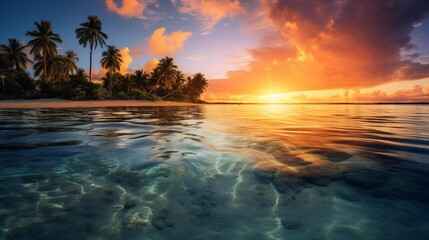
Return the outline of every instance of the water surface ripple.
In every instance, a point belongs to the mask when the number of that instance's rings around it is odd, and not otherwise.
[[[429,105],[202,105],[186,107],[144,107],[77,109],[0,109],[0,239],[247,239],[423,239],[429,239]]]

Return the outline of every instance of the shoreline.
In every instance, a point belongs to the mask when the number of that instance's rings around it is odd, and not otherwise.
[[[0,109],[19,109],[46,108],[86,108],[109,107],[158,107],[187,106],[195,106],[200,104],[184,102],[162,101],[133,100],[95,100],[75,101],[60,99],[37,99],[35,100],[0,100]]]

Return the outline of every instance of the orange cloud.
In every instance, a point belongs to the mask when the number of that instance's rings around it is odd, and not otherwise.
[[[136,43],[134,47],[130,49],[130,54],[132,57],[136,57],[141,56],[145,54],[146,54],[146,50],[142,48],[143,42],[144,41],[140,41]]]
[[[128,47],[124,47],[124,48],[120,50],[120,53],[122,57],[122,62],[120,70],[120,73],[123,74],[129,73],[129,71],[128,67],[131,63],[133,60],[133,59],[130,54],[130,51]]]
[[[149,0],[122,0],[122,6],[118,7],[114,0],[105,0],[105,3],[109,11],[114,12],[118,14],[127,18],[133,18],[133,17],[142,19],[146,19],[147,18],[143,15],[146,9],[148,4],[156,2],[157,1]]]
[[[173,32],[169,35],[165,33],[167,28],[159,28],[154,31],[149,40],[147,48],[148,51],[155,55],[164,56],[164,55],[171,56],[175,55],[177,51],[182,49],[185,41],[192,35],[192,32],[187,32],[177,31]]]
[[[382,1],[364,0],[358,1],[316,0],[311,2],[296,0],[284,1],[266,0],[260,2],[265,10],[260,12],[266,13],[272,24],[266,26],[271,30],[275,26],[276,31],[263,32],[263,39],[259,46],[248,51],[252,59],[242,68],[228,73],[227,79],[210,81],[209,90],[214,93],[243,94],[263,94],[287,92],[332,89],[347,89],[371,87],[390,82],[401,80],[412,80],[419,79],[429,76],[429,64],[420,62],[417,55],[408,55],[405,59],[401,53],[405,50],[414,48],[411,42],[411,33],[415,27],[414,23],[422,21],[429,10],[429,5],[427,1],[419,0],[413,2],[396,0],[390,1]],[[246,18],[254,18],[250,11]]]
[[[150,60],[143,65],[142,69],[145,71],[149,73],[152,72],[153,69],[158,65],[159,61],[158,59],[154,58]]]
[[[398,90],[391,94],[388,94],[380,90],[376,90],[372,92],[368,93],[358,93],[353,96],[353,99],[364,102],[429,102],[429,87],[425,88],[421,85],[416,85],[409,89],[402,89]]]
[[[229,1],[231,0],[179,0],[174,2],[178,6],[178,10],[182,13],[189,14],[198,18],[202,21],[203,25],[203,35],[209,34],[214,26],[225,17],[232,17],[237,14],[243,11],[239,1],[237,0]]]
[[[98,70],[94,69],[92,69],[92,82],[96,83],[100,83],[102,82],[102,78],[104,77],[107,72],[107,70],[101,67]],[[89,72],[86,72],[87,75],[89,75]]]

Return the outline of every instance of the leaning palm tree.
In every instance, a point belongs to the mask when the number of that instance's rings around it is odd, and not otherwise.
[[[119,71],[122,63],[122,56],[120,53],[119,49],[118,49],[114,46],[108,45],[106,51],[103,51],[102,55],[101,64],[103,68],[107,69],[110,75],[109,77],[111,80],[108,85],[109,90],[110,94],[112,91],[113,83],[115,76],[115,72]]]
[[[26,46],[22,45],[17,39],[8,39],[8,44],[1,44],[0,47],[0,53],[3,54],[4,60],[9,63],[9,64],[13,69],[17,70],[22,69],[20,70],[25,70],[26,68],[26,63],[29,62],[33,62],[27,58],[27,54],[24,51],[24,50]]]
[[[91,81],[92,73],[92,52],[99,44],[101,48],[106,44],[105,40],[109,38],[102,30],[102,24],[100,19],[96,16],[88,16],[88,21],[80,24],[81,27],[75,30],[76,38],[79,39],[79,44],[83,45],[85,48],[89,42],[90,50],[90,62],[89,77],[89,81]]]
[[[56,55],[57,51],[57,47],[56,43],[61,43],[62,41],[59,35],[54,33],[52,30],[52,25],[50,21],[40,21],[35,23],[37,29],[32,31],[27,31],[26,35],[34,38],[28,42],[31,47],[30,53],[35,55],[36,58],[41,57],[43,61],[44,73],[43,78],[45,82],[50,82],[49,75],[46,75],[47,71],[47,58],[50,56]]]
[[[154,70],[154,74],[158,77],[157,81],[153,86],[151,89],[147,94],[147,96],[151,94],[160,83],[162,83],[163,87],[166,88],[170,88],[172,84],[173,78],[176,73],[178,68],[175,64],[173,60],[174,59],[167,56],[166,57],[161,59],[158,64],[156,68]]]
[[[177,71],[176,73],[172,87],[173,90],[171,91],[167,94],[164,96],[160,98],[163,99],[180,90],[185,86],[186,86],[185,81],[186,81],[185,76],[181,71]],[[188,79],[189,81],[189,78]]]
[[[72,72],[78,71],[79,68],[77,67],[76,63],[79,59],[77,58],[77,54],[73,51],[71,50],[69,50],[65,52],[64,61],[64,75],[67,77],[74,73]]]

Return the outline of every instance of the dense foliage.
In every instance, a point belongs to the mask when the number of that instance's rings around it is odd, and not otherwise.
[[[114,45],[108,45],[107,50],[102,53],[101,65],[106,71],[101,84],[91,81],[92,63],[92,50],[98,46],[102,47],[106,45],[107,35],[102,30],[102,22],[95,16],[88,16],[88,21],[81,24],[76,30],[76,37],[81,45],[90,47],[90,58],[89,77],[84,70],[77,67],[78,56],[71,49],[62,54],[58,53],[58,44],[62,43],[61,37],[53,31],[52,23],[48,21],[35,22],[35,29],[26,33],[30,38],[28,45],[24,45],[16,39],[9,39],[7,43],[0,45],[0,99],[17,98],[62,98],[76,100],[132,99],[147,100],[165,100],[198,102],[208,86],[208,81],[202,73],[197,73],[192,76],[186,76],[180,71],[173,58],[167,56],[161,59],[156,67],[149,73],[139,69],[125,74],[120,73],[122,58],[119,50]],[[26,70],[28,64],[32,64],[35,80]],[[25,50],[27,46],[35,62],[30,61]]]

